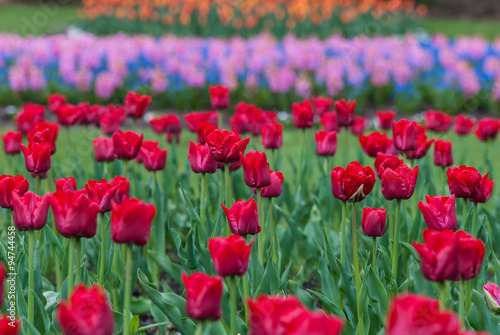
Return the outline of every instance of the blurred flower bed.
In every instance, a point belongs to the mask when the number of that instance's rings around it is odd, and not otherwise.
[[[81,28],[98,35],[104,35],[122,32],[133,34],[139,33],[159,36],[168,33],[185,36],[203,36],[230,37],[234,35],[245,37],[253,36],[262,32],[268,32],[281,39],[288,33],[301,37],[312,35],[327,39],[333,32],[340,32],[345,36],[404,33],[416,28],[416,16],[426,15],[427,9],[426,5],[415,5],[414,0],[243,0],[84,0],[82,14],[84,18],[80,23]]]
[[[408,34],[403,37],[349,38],[334,35],[324,41],[315,38],[299,39],[290,35],[279,41],[265,34],[246,39],[236,37],[227,39],[166,36],[159,38],[143,35],[134,36],[120,35],[101,37],[86,34],[78,36],[61,35],[30,38],[2,34],[0,38],[0,82],[8,84],[0,86],[0,105],[18,104],[24,101],[44,102],[48,92],[59,92],[67,96],[70,101],[115,102],[129,90],[153,94],[156,106],[184,110],[205,108],[210,105],[205,93],[208,86],[219,83],[230,88],[232,101],[252,101],[261,108],[286,110],[294,101],[312,96],[322,96],[355,98],[361,106],[371,104],[376,106],[391,105],[405,112],[416,112],[427,106],[451,112],[470,110],[495,110],[500,99],[500,40],[490,43],[478,37],[465,37],[454,40],[441,36],[426,38]]]

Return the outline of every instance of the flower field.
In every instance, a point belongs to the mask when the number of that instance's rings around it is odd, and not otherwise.
[[[236,103],[239,90],[217,85],[202,93],[212,110],[187,113],[153,114],[154,97],[130,92],[121,96],[119,105],[92,105],[85,101],[70,102],[60,93],[48,95],[46,104],[25,103],[16,113],[11,124],[1,125],[2,139],[0,190],[0,289],[0,334],[287,334],[430,334],[443,335],[500,334],[500,281],[498,204],[499,196],[494,179],[500,173],[497,142],[500,120],[488,117],[450,116],[438,110],[428,110],[420,120],[390,110],[380,111],[371,119],[361,116],[358,101],[320,97],[297,101],[288,106],[289,114],[266,111],[252,100]]]
[[[361,37],[347,38],[332,36],[324,41],[315,38],[301,39],[289,35],[279,42],[265,33],[246,40],[236,37],[229,39],[166,36],[159,38],[142,35],[135,36],[115,35],[104,37],[83,34],[78,36],[60,35],[32,38],[0,34],[0,80],[8,84],[0,87],[0,104],[5,105],[26,102],[46,103],[46,94],[61,92],[74,104],[84,100],[93,103],[119,103],[129,89],[153,96],[153,104],[158,107],[167,107],[179,110],[201,109],[209,107],[208,86],[220,83],[230,88],[235,101],[251,101],[261,108],[288,110],[293,102],[314,96],[332,96],[338,98],[357,99],[359,106],[394,106],[403,113],[418,112],[427,106],[455,113],[466,111],[497,111],[500,97],[500,45],[498,41],[491,43],[479,37],[464,37],[451,40],[443,36],[425,37],[411,34],[399,37]]]

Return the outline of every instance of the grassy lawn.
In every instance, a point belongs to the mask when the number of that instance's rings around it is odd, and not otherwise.
[[[478,20],[455,19],[449,18],[426,18],[421,21],[422,28],[431,33],[442,33],[448,36],[453,37],[464,35],[484,35],[487,39],[492,40],[500,36],[500,21]]]

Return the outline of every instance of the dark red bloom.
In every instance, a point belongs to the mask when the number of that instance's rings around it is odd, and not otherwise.
[[[29,189],[29,184],[28,180],[21,175],[13,176],[6,175],[2,175],[0,178],[0,207],[8,209],[12,209],[12,197],[13,193],[23,196]]]
[[[350,128],[351,133],[352,133],[355,135],[359,135],[363,133],[365,129],[366,121],[367,121],[364,117],[360,116],[356,116],[355,121],[355,122]]]
[[[38,121],[40,122],[35,122],[32,129],[28,130],[27,137],[29,142],[36,142],[38,143],[47,142],[51,144],[51,152],[53,155],[56,151],[56,142],[58,134],[60,127],[57,123],[51,123],[44,121]]]
[[[469,199],[470,201],[475,202],[482,203],[486,203],[489,199],[492,193],[495,181],[488,178],[488,173],[485,174],[487,175],[482,176],[478,190],[478,192],[476,196]]]
[[[381,175],[382,193],[385,198],[390,201],[394,199],[409,199],[413,195],[419,171],[418,165],[411,169],[407,165],[401,164],[394,171],[390,167],[386,168],[381,168]]]
[[[292,105],[293,121],[296,127],[300,129],[308,128],[312,128],[314,125],[314,112],[310,100],[305,101],[300,103],[293,103]]]
[[[22,132],[23,134],[27,134],[28,130],[32,128],[35,122],[40,121],[44,119],[45,106],[41,105],[31,104],[33,103],[27,103],[21,107],[21,112],[14,117],[16,123],[16,127],[18,131]]]
[[[21,152],[21,148],[22,138],[23,136],[21,132],[9,131],[1,134],[2,137],[4,150],[6,154],[10,155],[14,154],[18,154]]]
[[[85,190],[79,190],[75,192],[71,191],[57,191],[51,195],[50,202],[54,217],[54,221],[57,231],[66,238],[77,237],[91,238],[96,235],[97,223],[97,215],[99,212],[99,208],[98,204],[87,197]]]
[[[446,167],[452,165],[453,161],[452,142],[439,139],[434,144],[434,156],[433,161],[436,166]]]
[[[135,158],[138,154],[142,145],[143,139],[143,135],[142,133],[139,135],[133,131],[128,131],[124,132],[118,131],[113,134],[113,141],[115,154],[118,159],[131,160]]]
[[[416,139],[417,141],[417,125],[415,121],[411,121],[411,122],[406,119],[403,119],[393,123],[393,133],[394,147],[399,150],[406,151],[415,150],[417,146]]]
[[[442,197],[437,194],[434,198],[426,194],[426,202],[419,201],[418,206],[423,215],[426,225],[429,229],[440,230],[446,229],[457,230],[458,226],[458,223],[455,211],[455,198],[454,194],[449,197]]]
[[[40,230],[46,225],[49,205],[49,199],[50,193],[46,194],[42,197],[32,192],[28,192],[21,196],[15,193],[12,193],[13,214],[13,220],[15,225],[20,231],[31,230]]]
[[[79,123],[82,116],[81,109],[76,106],[68,104],[61,106],[56,110],[57,119],[58,123],[64,126],[69,126],[74,125]]]
[[[429,335],[458,335],[460,328],[460,321],[458,317],[451,312],[439,310],[439,301],[422,296],[410,294],[405,294],[394,298],[389,306],[388,319],[386,323],[387,335],[401,335],[405,334],[412,335],[422,334]]]
[[[317,97],[312,99],[316,110],[317,115],[321,117],[324,113],[329,112],[332,106],[333,102],[331,98],[319,97]]]
[[[337,132],[333,131],[332,132],[328,132],[321,130],[315,133],[316,145],[316,151],[319,156],[334,156],[336,152],[337,148]]]
[[[222,277],[235,276],[242,277],[248,269],[250,253],[253,245],[253,241],[246,245],[246,240],[238,235],[231,235],[228,237],[218,237],[209,239],[208,248],[213,261],[214,267],[218,275]]]
[[[79,110],[81,115],[80,120],[80,124],[85,125],[92,125],[97,123],[98,121],[98,112],[97,108],[91,108],[91,105],[88,103],[79,103],[79,104],[75,106]]]
[[[458,198],[474,198],[478,195],[482,177],[480,173],[473,167],[468,167],[464,165],[459,166],[461,167],[453,166],[447,170],[448,181],[450,192],[450,194],[454,194]]]
[[[184,118],[187,124],[188,130],[195,133],[198,132],[199,124],[201,122],[210,123],[216,127],[218,127],[219,113],[216,111],[209,111],[207,112],[192,112],[185,115],[184,114]]]
[[[120,243],[135,244],[142,247],[148,243],[151,231],[151,224],[156,212],[155,204],[147,204],[140,200],[133,198],[123,198],[122,203],[112,202],[111,219],[111,238],[116,243]]]
[[[214,159],[218,162],[229,163],[233,163],[237,162],[240,158],[240,153],[244,152],[248,144],[250,139],[248,138],[241,140],[237,131],[236,130],[230,131],[223,129],[222,130],[216,129],[209,134],[206,138],[206,143],[209,145],[211,153]]]
[[[283,190],[282,186],[284,179],[282,172],[275,172],[271,170],[269,170],[271,179],[271,184],[268,186],[260,189],[262,197],[265,198],[270,198],[279,197],[281,194]]]
[[[377,111],[376,114],[379,128],[384,130],[388,130],[392,129],[392,125],[395,118],[396,113],[390,110],[388,110],[383,112],[381,111]]]
[[[435,140],[434,138],[427,140],[427,135],[424,131],[424,133],[420,133],[417,135],[416,144],[416,149],[411,151],[406,151],[407,160],[408,159],[419,159],[424,157],[427,153],[430,147]]]
[[[376,181],[374,171],[369,167],[364,167],[358,162],[354,161],[349,163],[346,168],[342,167],[336,167],[331,171],[332,191],[333,195],[339,200],[353,202],[358,202],[364,199],[372,190]]]
[[[130,184],[127,178],[120,176],[116,176],[116,177],[110,180],[109,183],[111,185],[117,187],[117,189],[113,200],[118,203],[121,203],[124,198],[128,198],[130,193]]]
[[[32,173],[39,174],[46,172],[50,169],[51,165],[51,144],[46,142],[39,143],[33,142],[29,142],[28,147],[21,145],[22,150],[25,158],[25,163],[27,171]]]
[[[379,179],[381,178],[382,174],[382,169],[391,168],[392,170],[396,170],[399,166],[403,164],[404,161],[397,156],[380,152],[379,152],[376,157],[374,164],[374,167],[377,175]]]
[[[280,149],[282,145],[282,141],[283,125],[277,122],[274,122],[270,124],[263,125],[261,129],[262,139],[262,144],[265,149]]]
[[[364,207],[362,214],[362,229],[364,234],[371,237],[378,237],[383,236],[386,230],[386,210],[377,208],[370,208]]]
[[[478,127],[475,133],[478,138],[482,141],[486,141],[489,139],[495,139],[500,129],[500,120],[489,118],[482,118],[478,123]]]
[[[328,113],[324,113],[320,118],[320,121],[326,131],[330,132],[331,131],[339,131],[340,129],[341,128],[337,125],[336,118],[336,112],[326,112]]]
[[[335,102],[334,104],[336,112],[336,119],[338,127],[348,127],[352,126],[355,122],[355,117],[354,112],[356,105],[356,100],[347,100],[343,99]]]
[[[228,87],[224,87],[220,85],[215,85],[217,86],[210,86],[209,89],[211,104],[212,108],[217,109],[224,109],[228,108],[230,103],[229,96],[229,89]]]
[[[107,138],[103,136],[100,136],[93,140],[94,150],[94,155],[96,162],[113,162],[116,158],[114,147],[113,138]]]
[[[180,139],[180,135],[182,131],[182,125],[180,117],[176,114],[167,114],[165,117],[167,138],[166,136],[166,138],[168,143],[171,143],[175,137],[176,143],[179,143]]]
[[[113,335],[114,331],[114,317],[112,308],[107,296],[105,290],[97,285],[92,286],[88,288],[81,284],[74,289],[68,301],[62,301],[56,311],[57,320],[62,331],[66,335]]]
[[[117,194],[119,189],[119,185],[112,185],[104,179],[100,180],[102,181],[91,180],[85,184],[85,188],[87,195],[89,199],[97,202],[99,206],[100,213],[105,213],[111,211],[111,205],[113,201],[121,203],[122,200],[125,194],[121,193],[119,199],[117,199]]]
[[[230,118],[230,125],[232,129],[236,129],[239,133],[243,134],[248,132],[250,131],[252,127],[251,122],[250,115],[244,112],[237,112],[241,109],[238,108],[243,102],[237,105],[236,111],[234,115]],[[249,105],[253,107],[255,106],[251,105]]]
[[[427,229],[423,233],[424,244],[414,243],[412,244],[421,257],[421,270],[424,277],[431,281],[440,282],[447,280],[457,281],[460,277],[459,250],[458,235],[449,229],[438,230]]]
[[[388,138],[385,132],[383,133],[378,132],[374,132],[368,135],[362,135],[364,134],[359,135],[359,142],[363,150],[368,156],[372,157],[376,157],[380,153],[385,153],[387,150],[390,143],[390,138]]]
[[[219,320],[222,315],[221,304],[223,289],[222,280],[218,277],[212,277],[200,272],[196,272],[189,276],[184,272],[182,272],[182,280],[186,289],[186,300],[185,309],[186,313],[189,317],[198,321],[210,320],[215,321]]]
[[[160,149],[157,141],[147,140],[143,142],[138,155],[137,158],[143,163],[145,168],[149,171],[156,171],[163,170],[165,167],[167,159],[167,149]]]
[[[481,269],[485,252],[485,247],[483,241],[475,238],[469,234],[461,230],[456,233],[458,237],[459,253],[457,256],[459,259],[459,270],[461,279],[466,280],[466,281],[475,278],[479,273]]]
[[[262,188],[270,185],[271,181],[269,169],[269,164],[265,153],[257,151],[250,151],[245,156],[240,152],[240,158],[243,166],[244,176],[244,180],[246,184],[250,187]]]
[[[13,322],[10,317],[11,316],[4,315],[0,315],[0,334],[5,335],[17,335],[21,334],[21,322],[19,319],[15,319]]]
[[[67,191],[71,191],[75,192],[77,188],[76,184],[76,180],[72,177],[69,178],[65,178],[55,179],[55,183],[56,189],[57,190],[65,192]]]
[[[128,116],[138,119],[143,117],[145,113],[147,108],[151,101],[151,97],[144,95],[144,96],[137,93],[132,92],[128,92],[128,93],[125,99],[124,106],[127,117]]]
[[[98,117],[100,127],[102,132],[107,135],[111,135],[116,132],[120,130],[120,127],[123,121],[123,116],[117,113],[108,112],[106,113],[100,113]]]
[[[47,96],[48,102],[48,108],[50,112],[55,113],[59,107],[60,107],[66,104],[67,100],[65,96],[61,94],[57,93],[53,93],[55,94],[49,95]]]
[[[467,135],[471,132],[473,127],[474,127],[476,122],[472,119],[464,115],[460,114],[455,117],[454,128],[454,132],[459,135],[463,136]]]
[[[245,202],[240,200],[236,201],[230,209],[229,209],[222,204],[221,205],[225,213],[228,220],[230,230],[234,234],[242,236],[249,235],[255,235],[261,231],[261,227],[259,223],[256,201],[253,199],[249,199],[251,200]]]
[[[430,130],[440,133],[446,133],[450,127],[452,120],[451,116],[446,114],[441,111],[435,110],[430,110],[425,113],[425,127]]]
[[[190,163],[191,169],[196,173],[207,173],[212,174],[216,172],[217,168],[217,162],[213,158],[210,151],[208,144],[196,144],[192,141],[190,141],[189,151],[188,156]]]

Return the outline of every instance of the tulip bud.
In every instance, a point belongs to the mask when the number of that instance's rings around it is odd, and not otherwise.
[[[354,123],[350,128],[351,133],[355,135],[359,135],[363,133],[364,132],[367,120],[363,117],[361,116],[357,116],[355,117],[355,121]]]
[[[85,188],[87,195],[89,199],[97,202],[99,206],[100,213],[105,213],[111,211],[111,201],[115,200],[116,194],[118,190],[118,186],[114,186],[110,184],[103,178],[100,182],[95,180],[91,180],[85,184]]]
[[[121,204],[114,202],[112,203],[111,220],[111,238],[116,243],[120,243],[135,244],[142,247],[148,243],[150,236],[152,221],[156,213],[156,209],[154,204],[147,204],[140,200],[133,198],[124,198]]]
[[[393,133],[394,147],[399,150],[404,151],[416,150],[417,129],[417,125],[415,121],[410,122],[406,119],[403,119],[393,123]]]
[[[455,197],[460,198],[474,198],[478,195],[481,181],[482,177],[480,173],[473,167],[468,167],[464,165],[459,166],[461,167],[453,166],[447,170],[448,181],[450,193],[455,195]]]
[[[30,142],[28,147],[21,145],[22,150],[25,158],[25,163],[27,171],[32,173],[39,174],[46,172],[50,169],[51,165],[51,143],[42,143]]]
[[[182,274],[182,280],[186,289],[186,302],[185,307],[186,313],[189,317],[198,321],[210,320],[215,321],[219,320],[222,315],[221,304],[223,288],[222,280],[218,277],[212,277],[200,272],[196,272],[189,276],[184,271]]]
[[[413,195],[419,171],[418,165],[412,169],[403,164],[399,165],[394,171],[390,168],[381,168],[381,175],[382,193],[385,198],[390,201],[394,199],[398,199],[407,200]]]
[[[349,163],[346,168],[342,167],[337,167],[333,169],[331,173],[332,189],[333,196],[340,200],[352,202],[358,202],[364,199],[373,189],[376,180],[374,171],[369,167],[364,167],[358,162],[354,161]]]
[[[156,171],[163,170],[165,167],[167,159],[167,150],[165,149],[163,150],[159,148],[157,141],[148,140],[143,142],[138,155],[137,158],[141,160],[145,168],[149,171]]]
[[[76,180],[72,177],[69,178],[65,178],[55,179],[55,183],[56,189],[57,190],[65,192],[67,191],[71,191],[75,192],[77,188],[76,184]]]
[[[440,133],[446,133],[451,125],[452,119],[450,116],[446,114],[441,111],[430,110],[425,113],[425,127],[430,130]]]
[[[336,131],[328,132],[321,130],[315,133],[316,145],[317,154],[320,156],[334,156],[336,152],[337,146],[337,135]]]
[[[314,126],[314,113],[310,100],[305,101],[300,103],[293,103],[292,105],[293,121],[296,127],[300,129],[311,128]]]
[[[265,152],[251,151],[244,156],[241,152],[240,157],[243,166],[244,176],[244,180],[246,184],[250,187],[262,188],[270,185],[271,181],[269,169],[269,164],[268,164]]]
[[[469,199],[471,202],[485,203],[488,201],[491,196],[493,189],[493,187],[495,182],[494,180],[490,180],[488,177],[489,171],[488,173],[482,177],[480,182],[477,195]]]
[[[485,299],[487,303],[489,309],[492,313],[496,315],[500,315],[500,289],[498,285],[496,284],[484,284],[483,288],[485,295]]]
[[[56,111],[57,119],[58,123],[64,126],[69,126],[77,124],[80,120],[82,116],[81,111],[80,109],[73,105],[67,104],[66,105],[60,106]]]
[[[283,128],[282,123],[274,122],[270,124],[263,125],[261,129],[262,139],[262,144],[265,149],[277,149],[281,148],[282,144],[282,136]]]
[[[381,111],[377,111],[376,114],[379,128],[384,130],[388,130],[392,129],[392,126],[396,113],[392,111],[388,110],[384,112]]]
[[[136,119],[139,119],[143,117],[145,113],[147,108],[151,101],[151,96],[143,96],[139,94],[132,92],[128,92],[128,93],[125,99],[124,106],[126,115]]]
[[[240,153],[244,152],[248,144],[250,139],[248,138],[240,141],[239,133],[235,130],[231,132],[224,129],[220,130],[216,129],[205,138],[206,142],[209,146],[212,155],[215,161],[225,163],[234,163],[240,160]]]
[[[327,112],[323,114],[320,118],[320,121],[323,126],[325,131],[329,132],[334,131],[338,131],[341,129],[340,128],[337,124],[337,123],[336,119],[337,115],[335,111],[331,112]]]
[[[454,194],[449,197],[442,197],[437,194],[434,198],[426,194],[426,202],[419,201],[418,206],[423,215],[426,224],[429,229],[440,230],[446,229],[457,230],[458,226],[458,223],[455,211],[455,198]]]
[[[454,131],[457,135],[464,136],[469,134],[474,126],[475,126],[475,121],[472,119],[464,115],[459,114],[455,117],[454,130]]]
[[[391,168],[392,170],[396,170],[399,166],[403,164],[403,160],[401,159],[397,156],[391,154],[387,154],[380,152],[379,152],[376,157],[374,164],[374,167],[377,175],[380,180],[381,178],[383,169]]]
[[[254,199],[249,199],[251,200],[245,202],[240,200],[236,201],[230,209],[229,209],[222,204],[221,205],[227,217],[230,229],[232,233],[242,236],[249,235],[254,235],[260,232],[261,228],[259,224],[259,221],[256,203]]]
[[[281,194],[283,190],[282,183],[283,185],[284,177],[282,173],[283,172],[275,172],[271,170],[269,170],[271,179],[271,183],[269,186],[263,187],[260,189],[261,195],[263,198],[272,198],[279,197]]]
[[[33,127],[35,123],[44,119],[45,106],[29,103],[27,103],[21,107],[21,112],[14,117],[16,125],[16,129],[24,134],[26,134]]]
[[[136,132],[130,131],[123,132],[119,130],[113,134],[113,141],[115,154],[118,159],[131,160],[135,158],[138,154],[142,145],[143,139],[143,134],[138,135]]]
[[[500,129],[500,120],[498,120],[490,118],[484,118],[478,122],[478,127],[475,133],[478,138],[482,141],[486,141],[490,139],[495,139]]]
[[[370,237],[379,237],[384,235],[386,228],[386,209],[370,208],[364,207],[362,214],[362,229],[364,234]]]
[[[67,100],[65,96],[61,94],[57,93],[53,93],[55,94],[49,95],[47,96],[48,102],[48,108],[50,112],[55,113],[58,109],[60,107],[66,104]]]
[[[245,239],[237,235],[232,235],[226,238],[224,237],[211,238],[208,244],[208,248],[214,264],[215,269],[218,275],[222,277],[237,276],[241,277],[245,274],[248,268],[250,252],[253,245],[253,241],[248,245],[246,245]]]
[[[419,159],[424,157],[427,153],[430,147],[435,140],[433,139],[427,140],[427,134],[425,133],[421,133],[417,135],[416,146],[415,150],[407,151],[406,152],[407,159]]]
[[[97,137],[99,138],[93,139],[95,158],[96,162],[113,162],[116,158],[114,147],[113,140],[112,138],[106,138],[102,136]]]
[[[216,129],[218,125],[219,113],[216,111],[209,111],[207,112],[192,112],[184,115],[185,120],[189,131],[194,133],[198,132],[200,122],[208,123],[212,124]]]
[[[318,116],[322,116],[322,115],[330,110],[333,102],[332,99],[323,97],[317,97],[312,99],[313,102]]]
[[[192,171],[196,173],[207,173],[212,174],[216,172],[217,168],[217,162],[213,158],[210,151],[208,144],[196,144],[192,141],[190,141],[188,157]]]
[[[230,103],[229,96],[229,89],[228,87],[224,87],[220,85],[215,85],[217,86],[210,86],[209,89],[211,104],[212,108],[217,109],[224,109],[228,108]]]
[[[459,259],[459,267],[461,279],[468,280],[477,277],[481,269],[482,264],[485,253],[485,247],[483,241],[475,238],[469,234],[464,231],[459,231],[455,234],[458,236],[459,253],[457,255]]]
[[[15,193],[22,197],[29,189],[29,181],[21,175],[14,176],[2,175],[0,178],[0,207],[8,209],[12,209],[12,194]]]
[[[51,154],[54,154],[56,151],[56,142],[58,134],[60,127],[57,123],[51,123],[44,121],[38,121],[40,122],[35,122],[32,129],[28,130],[27,137],[29,142],[36,142],[38,143],[47,142],[51,144]]]
[[[362,135],[364,134],[359,135],[359,142],[363,150],[368,156],[372,157],[376,157],[380,153],[385,153],[390,143],[389,139],[385,133],[374,132],[368,135]]]
[[[46,225],[49,205],[50,197],[50,193],[46,194],[42,197],[32,192],[28,192],[21,196],[15,193],[12,193],[13,214],[13,220],[16,227],[19,231],[34,230],[41,230]]]
[[[21,152],[22,133],[13,131],[9,131],[5,133],[0,134],[2,135],[3,145],[5,153],[9,155],[18,154]]]
[[[449,166],[453,164],[453,160],[452,143],[451,141],[437,140],[434,144],[434,160],[433,158],[434,165],[438,166],[445,167]]]
[[[352,126],[355,122],[355,117],[354,112],[356,105],[356,100],[347,100],[343,99],[335,102],[334,104],[336,112],[336,122],[339,127],[348,127]]]

